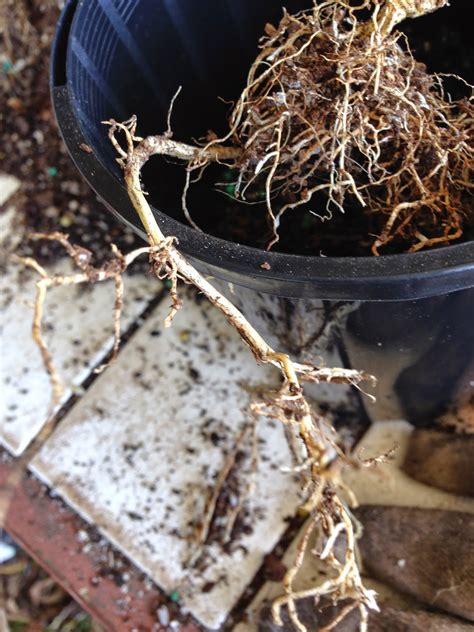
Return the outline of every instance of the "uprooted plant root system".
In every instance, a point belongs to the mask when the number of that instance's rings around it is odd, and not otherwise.
[[[231,112],[229,133],[221,139],[208,137],[207,145],[187,161],[188,188],[192,172],[222,158],[214,153],[231,145],[235,152],[225,162],[237,170],[232,192],[236,199],[249,203],[264,197],[272,231],[267,247],[271,248],[279,239],[280,220],[284,213],[301,206],[324,221],[346,212],[347,224],[339,223],[339,228],[350,230],[352,218],[362,211],[370,216],[377,234],[370,236],[373,254],[382,254],[386,246],[395,242],[397,249],[413,251],[461,238],[465,225],[472,221],[472,181],[474,142],[473,124],[474,104],[471,95],[454,102],[444,90],[442,75],[429,75],[424,65],[414,61],[406,37],[392,29],[406,17],[416,17],[444,6],[447,0],[392,1],[366,0],[356,8],[341,0],[328,0],[294,16],[285,12],[278,27],[267,25],[260,53],[250,69],[247,85]],[[187,208],[185,191],[182,202],[186,216],[197,227]],[[471,86],[465,84],[466,92],[471,93]]]

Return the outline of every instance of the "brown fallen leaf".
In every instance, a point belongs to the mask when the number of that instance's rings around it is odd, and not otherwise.
[[[271,553],[264,556],[263,569],[264,575],[267,581],[280,582],[282,581],[288,569],[286,565],[277,556]]]
[[[421,482],[455,494],[474,496],[474,435],[460,435],[432,430],[415,430],[411,436],[408,450],[403,467],[404,471],[415,479]]]
[[[425,610],[404,610],[397,608],[382,606],[380,612],[371,612],[369,617],[368,632],[465,632],[474,631],[474,625],[458,618],[442,614],[429,612]],[[322,609],[322,616],[317,616],[313,598],[306,598],[297,604],[298,615],[302,623],[312,632],[330,623],[330,617],[335,617],[336,609],[327,604]],[[260,613],[259,632],[294,632],[294,628],[290,622],[288,616],[284,617],[284,623],[283,627],[277,625],[273,622],[270,607],[266,606]],[[334,632],[359,632],[360,619],[355,612],[334,627]]]
[[[474,358],[469,368],[464,375],[458,386],[457,392],[453,396],[453,404],[437,421],[438,426],[442,429],[448,429],[462,435],[474,435],[474,391],[473,387],[474,379]]]
[[[387,607],[382,607],[380,613],[375,613],[369,620],[369,632],[463,632],[474,631],[474,625],[465,621],[461,620],[456,617],[430,612],[423,610],[403,610]]]
[[[314,598],[304,598],[295,603],[299,619],[304,626],[311,632],[318,630],[322,627],[331,624],[342,610],[349,602],[341,602],[338,607],[333,606],[329,601],[323,600],[316,607]],[[282,609],[282,614],[283,626],[277,626],[273,619],[271,611],[271,605],[265,605],[260,612],[259,619],[258,632],[295,632],[295,628],[289,618],[286,608]],[[334,628],[334,632],[358,632],[360,625],[360,617],[357,610],[354,610],[346,617]]]
[[[355,510],[355,515],[365,528],[359,546],[364,568],[371,576],[417,598],[426,604],[474,621],[474,515],[460,512],[404,507],[362,506]]]

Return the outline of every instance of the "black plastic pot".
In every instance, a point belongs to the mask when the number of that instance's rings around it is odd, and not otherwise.
[[[124,188],[115,155],[101,121],[113,117],[121,121],[137,113],[140,135],[164,131],[169,103],[179,84],[183,87],[173,113],[173,127],[178,138],[184,141],[225,123],[226,106],[216,97],[235,98],[239,93],[265,23],[278,21],[282,7],[273,0],[199,0],[68,0],[61,18],[53,50],[51,88],[58,123],[69,151],[79,170],[108,208],[137,231],[143,234]],[[180,211],[168,206],[163,210],[153,209],[165,234],[177,236],[181,248],[202,272],[245,289],[237,290],[244,304],[248,302],[248,289],[290,299],[302,299],[311,314],[316,301],[322,301],[325,311],[337,301],[354,302],[350,316],[340,321],[342,353],[351,364],[379,374],[385,361],[390,361],[393,378],[380,394],[382,402],[393,396],[402,402],[402,412],[416,422],[425,422],[445,410],[461,382],[466,382],[466,371],[474,356],[474,336],[471,321],[474,310],[474,242],[406,255],[353,258],[309,257],[265,252],[200,233],[178,220]],[[152,160],[144,173],[145,186],[151,191],[166,185],[166,178],[156,182],[157,172]],[[274,309],[286,314],[287,330],[291,331],[295,302],[276,299]],[[423,27],[433,28],[433,20],[450,21],[454,16],[445,9],[425,19]],[[470,23],[467,12],[463,22],[462,3],[457,4],[455,20],[461,25]],[[260,326],[263,317],[258,309],[248,309],[246,314]],[[305,8],[312,2],[284,2],[289,10]],[[94,153],[83,152],[81,144],[90,145]],[[318,353],[330,342],[319,341]],[[270,264],[269,270],[260,267],[264,260]],[[367,351],[360,353],[361,344]]]

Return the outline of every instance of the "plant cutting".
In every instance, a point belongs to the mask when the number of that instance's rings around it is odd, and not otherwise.
[[[278,623],[282,605],[286,605],[296,629],[306,629],[299,620],[295,604],[299,597],[313,596],[318,603],[323,596],[345,604],[336,624],[353,609],[359,609],[362,629],[366,629],[368,609],[376,607],[373,594],[364,588],[356,561],[354,528],[346,502],[341,495],[340,469],[353,459],[345,456],[330,425],[312,411],[304,395],[301,381],[342,381],[354,384],[369,376],[346,369],[323,369],[296,361],[269,346],[247,319],[186,260],[172,235],[165,235],[156,221],[140,182],[140,171],[152,155],[170,156],[187,162],[183,210],[195,227],[200,222],[187,207],[186,194],[193,172],[199,173],[212,162],[221,163],[235,172],[233,196],[248,202],[254,188],[264,198],[271,234],[266,244],[269,249],[277,247],[282,216],[309,203],[312,212],[330,221],[332,215],[344,212],[348,218],[369,212],[379,227],[370,247],[375,255],[388,246],[414,251],[459,239],[469,215],[468,197],[472,167],[472,101],[466,98],[454,103],[445,100],[437,78],[429,76],[400,45],[400,37],[392,29],[406,17],[416,17],[445,5],[445,1],[364,2],[359,8],[334,0],[295,15],[286,14],[278,27],[267,26],[261,52],[250,71],[248,81],[230,116],[229,132],[220,139],[211,134],[201,145],[186,145],[172,139],[170,120],[165,134],[140,138],[135,117],[123,123],[108,120],[110,137],[123,167],[127,191],[148,236],[149,247],[140,251],[149,254],[156,275],[171,282],[172,305],[167,325],[180,305],[177,288],[178,278],[195,285],[228,318],[259,361],[274,364],[283,375],[282,389],[253,404],[253,413],[273,416],[298,431],[302,445],[301,466],[305,476],[306,499],[302,509],[311,517],[297,560],[284,579],[285,595],[274,604],[274,616]],[[300,567],[310,535],[317,525],[323,535],[318,554],[328,565],[328,580],[301,594],[294,590],[294,579]],[[69,248],[81,270],[80,281],[101,280],[107,276],[91,266],[89,255]],[[116,255],[116,264],[109,267],[109,277],[117,278],[133,255]],[[41,342],[40,318],[44,289],[37,302],[36,339]],[[337,541],[346,538],[343,558],[334,553]],[[55,283],[43,279],[41,288]],[[119,133],[126,139],[121,145]]]

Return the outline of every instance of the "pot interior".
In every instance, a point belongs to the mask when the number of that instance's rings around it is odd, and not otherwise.
[[[80,110],[81,123],[110,168],[115,168],[115,156],[109,146],[101,121],[111,117],[121,120],[137,113],[141,135],[164,132],[171,99],[181,85],[182,91],[173,108],[172,126],[178,139],[185,141],[202,136],[210,128],[219,133],[224,132],[231,100],[236,98],[244,85],[247,71],[258,50],[258,41],[266,22],[278,22],[283,8],[271,0],[235,2],[231,0],[203,0],[199,2],[176,0],[125,0],[113,2],[102,0],[81,0],[76,11],[69,39],[67,70],[69,87]],[[291,12],[311,5],[311,1],[290,0],[284,4]]]
[[[167,128],[167,114],[172,97],[181,85],[181,92],[175,102],[172,115],[172,126],[176,139],[191,142],[212,130],[218,134],[224,133],[231,102],[237,98],[244,85],[249,66],[258,52],[258,41],[267,22],[277,24],[282,14],[282,6],[273,0],[220,0],[203,0],[199,2],[181,0],[79,0],[69,38],[67,69],[68,84],[81,125],[98,158],[121,179],[115,156],[101,121],[110,118],[124,120],[134,113],[139,117],[139,135],[161,133]],[[452,7],[404,24],[417,58],[428,63],[431,70],[443,72],[457,72],[469,80],[473,79],[472,56],[466,53],[470,48],[468,7],[460,0],[453,0]],[[213,185],[223,175],[212,166],[202,183],[191,188],[188,201],[191,214],[207,233],[246,245],[262,247],[267,243],[265,207],[238,205],[231,222],[223,221],[223,208],[228,202],[222,193],[214,190]],[[143,172],[144,182],[153,205],[174,219],[185,222],[181,206],[181,196],[185,174],[182,166],[169,160],[152,159]],[[291,12],[312,7],[311,0],[288,0],[284,6]],[[346,256],[343,250],[324,253],[332,256]],[[293,241],[289,246],[282,245],[282,252],[292,252]],[[349,251],[349,255],[362,255],[366,252]],[[298,251],[298,254],[314,255],[312,251]],[[233,223],[240,212],[243,221]],[[309,221],[319,222],[315,217],[307,214]],[[369,225],[363,233],[371,233]]]

